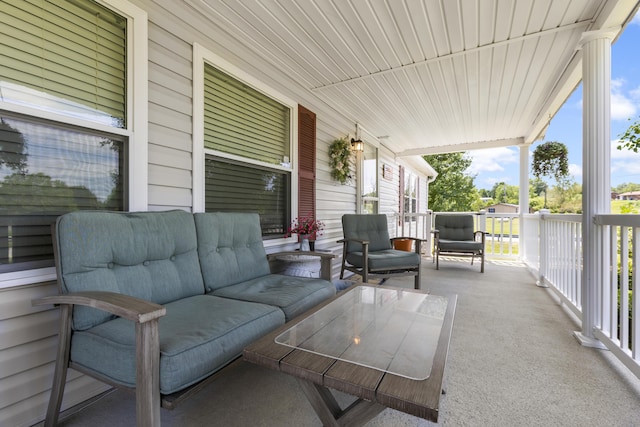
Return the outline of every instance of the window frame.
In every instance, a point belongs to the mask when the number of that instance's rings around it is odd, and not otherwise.
[[[127,207],[131,211],[148,209],[148,141],[148,16],[146,11],[125,0],[94,0],[98,3],[127,19],[127,48],[126,62],[127,102],[126,106],[127,124],[126,128],[116,128],[60,113],[52,112],[0,100],[0,109],[12,113],[36,120],[44,119],[65,127],[76,127],[123,136],[128,140],[127,161],[128,181],[126,188],[128,194]],[[0,289],[49,281],[56,280],[55,267],[41,268],[4,273],[0,273]]]
[[[193,197],[192,212],[205,212],[205,161],[206,155],[272,169],[289,173],[291,189],[289,196],[290,200],[290,212],[291,218],[295,218],[298,210],[298,147],[296,142],[298,138],[298,103],[246,72],[217,55],[199,43],[193,43],[193,50],[193,181],[192,185]],[[290,113],[289,152],[289,167],[264,162],[215,150],[204,148],[204,87],[205,63],[218,69],[232,77],[282,104],[289,108]],[[297,242],[297,236],[263,239],[265,247]]]
[[[357,179],[358,183],[357,188],[357,194],[358,204],[357,209],[359,214],[367,214],[364,208],[367,202],[374,202],[377,210],[372,214],[376,214],[380,213],[380,149],[378,144],[374,143],[370,140],[365,140],[365,150],[373,150],[375,157],[366,161],[375,161],[376,196],[365,196],[364,190],[365,182],[365,172],[364,168],[365,156],[365,152],[358,152],[356,157],[357,173]]]

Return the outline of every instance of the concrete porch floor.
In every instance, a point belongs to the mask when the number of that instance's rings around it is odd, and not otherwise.
[[[579,327],[549,290],[537,287],[534,279],[521,263],[506,261],[487,261],[484,274],[480,274],[478,264],[471,266],[468,259],[444,259],[438,272],[428,257],[423,262],[423,287],[433,293],[457,293],[458,302],[444,381],[445,394],[441,399],[439,424],[451,426],[640,426],[640,380],[633,376],[606,351],[582,347],[571,334]],[[162,426],[320,426],[320,422],[293,377],[242,362],[227,370],[211,385],[172,411],[162,410]],[[126,426],[135,424],[134,393],[119,390],[106,395],[93,404],[61,421],[61,426]],[[387,408],[367,426],[427,426],[433,423]],[[414,287],[412,278],[388,280],[384,286]],[[345,404],[351,401],[349,396],[337,393],[338,400]]]

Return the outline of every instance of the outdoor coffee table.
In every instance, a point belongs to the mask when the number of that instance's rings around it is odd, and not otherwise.
[[[437,422],[443,375],[453,322],[457,295],[439,296],[413,290],[388,287],[362,285],[351,288],[311,311],[293,320],[244,349],[244,360],[289,374],[297,378],[304,392],[324,425],[363,425],[387,407]],[[329,388],[359,397],[354,403],[345,409],[340,408]]]

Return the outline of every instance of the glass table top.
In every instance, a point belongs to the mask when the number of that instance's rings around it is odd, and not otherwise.
[[[387,372],[416,380],[423,380],[429,377],[448,303],[448,297],[413,292],[396,288],[359,286],[346,293],[276,337],[275,341],[280,344]]]

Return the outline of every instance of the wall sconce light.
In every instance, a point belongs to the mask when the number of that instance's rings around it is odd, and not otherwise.
[[[351,146],[353,151],[359,152],[363,152],[364,150],[364,144],[362,140],[361,139],[355,140],[353,137],[351,140]]]

